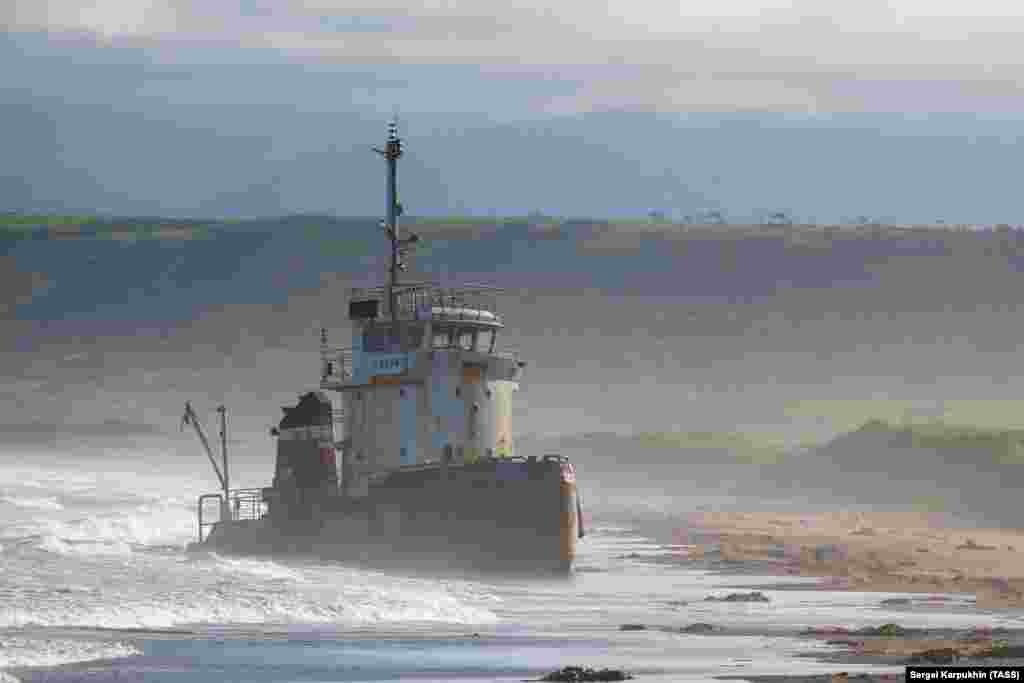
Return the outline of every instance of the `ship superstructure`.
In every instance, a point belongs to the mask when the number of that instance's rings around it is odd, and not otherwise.
[[[223,493],[200,498],[200,547],[245,552],[301,552],[330,558],[397,562],[407,565],[431,558],[445,565],[501,569],[569,569],[582,528],[573,465],[559,455],[521,457],[515,452],[511,406],[526,364],[514,354],[496,350],[503,322],[495,304],[499,289],[482,285],[442,286],[436,283],[400,281],[408,250],[419,236],[402,237],[399,225],[402,208],[397,199],[397,163],[403,152],[396,126],[391,123],[385,148],[376,150],[387,162],[387,212],[382,227],[391,245],[387,283],[384,287],[352,289],[347,307],[352,334],[350,347],[331,348],[325,330],[321,330],[320,390],[304,393],[272,432],[278,443],[273,485],[260,490],[230,491],[226,477],[227,459],[224,453]],[[218,499],[219,521],[204,522],[205,503]],[[192,420],[216,470],[218,466],[192,413]]]

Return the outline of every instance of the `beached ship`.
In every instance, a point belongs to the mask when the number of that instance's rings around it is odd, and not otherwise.
[[[382,225],[390,243],[389,271],[385,287],[352,290],[347,306],[353,341],[350,348],[332,348],[321,329],[319,390],[306,392],[271,432],[277,443],[275,471],[270,488],[233,490],[229,487],[225,410],[219,407],[222,452],[219,464],[190,404],[182,421],[193,425],[220,480],[221,491],[198,498],[198,541],[189,548],[231,553],[309,555],[324,559],[412,568],[434,566],[503,571],[570,571],[578,538],[583,538],[582,513],[573,464],[560,455],[517,454],[512,429],[512,401],[526,365],[517,355],[495,349],[503,321],[495,304],[500,290],[478,285],[443,287],[434,283],[400,281],[409,247],[418,236],[403,237],[398,224],[402,209],[397,199],[397,164],[403,145],[392,122],[385,148],[375,150],[386,159],[387,213]]]

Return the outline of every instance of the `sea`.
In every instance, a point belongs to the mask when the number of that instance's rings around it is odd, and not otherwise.
[[[586,489],[585,529],[574,574],[567,578],[498,578],[472,575],[387,572],[320,562],[187,553],[185,547],[196,538],[195,498],[213,487],[202,459],[155,451],[146,453],[27,453],[0,458],[0,680],[7,682],[150,681],[164,683],[400,681],[517,681],[537,678],[568,665],[624,669],[643,681],[710,681],[721,675],[808,674],[835,671],[835,666],[805,656],[837,648],[797,636],[804,627],[841,626],[851,628],[893,622],[909,627],[1024,627],[1024,616],[978,610],[966,595],[933,602],[922,596],[817,591],[814,579],[710,565],[715,543],[687,526],[687,509],[714,507],[714,499],[674,501],[674,508],[646,501],[644,506]],[[704,599],[784,581],[789,589],[765,590],[769,603],[723,603]],[[695,635],[670,631],[700,621],[725,628],[725,633]],[[913,597],[914,608],[881,605],[886,597]],[[845,671],[897,671],[869,665],[843,665]],[[622,630],[624,624],[644,624],[646,630]],[[679,522],[667,534],[665,520]]]

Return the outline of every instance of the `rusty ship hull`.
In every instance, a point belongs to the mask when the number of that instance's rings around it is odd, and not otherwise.
[[[251,555],[307,557],[347,564],[405,568],[443,569],[449,568],[486,572],[561,574],[570,572],[575,556],[577,539],[583,534],[580,505],[571,464],[553,458],[533,460],[514,458],[396,472],[372,485],[365,500],[348,500],[336,497],[308,501],[291,500],[275,510],[272,503],[264,514],[251,514],[241,508],[253,509],[243,492],[236,499],[234,519],[213,522],[203,541],[192,545],[192,549]]]

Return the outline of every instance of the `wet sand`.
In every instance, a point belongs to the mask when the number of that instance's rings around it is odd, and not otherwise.
[[[1024,609],[1024,529],[965,529],[946,526],[938,516],[925,513],[865,512],[822,512],[802,514],[779,512],[700,512],[689,517],[688,526],[703,540],[685,550],[692,556],[716,554],[723,562],[772,567],[781,574],[823,578],[816,586],[800,586],[817,590],[930,594],[939,602],[947,594],[973,594],[978,608],[1008,611]],[[807,658],[836,664],[835,673],[812,675],[752,675],[718,676],[722,680],[745,680],[760,683],[834,683],[850,680],[867,683],[903,680],[903,667],[915,662],[924,665],[1024,665],[1024,632],[1017,630],[958,630],[942,629],[912,630],[893,636],[876,636],[840,628],[805,632],[807,639],[823,641],[842,648],[834,653],[807,652]],[[854,664],[892,665],[891,673],[846,673],[842,667]],[[911,603],[901,598],[888,598],[887,604],[894,606]],[[1010,647],[993,657],[993,647]]]
[[[823,577],[821,589],[889,592],[974,594],[978,607],[993,609],[1024,609],[1024,529],[966,529],[945,527],[935,516],[924,513],[868,513],[700,512],[690,517],[690,527],[716,539],[722,560],[773,564],[784,574]]]

